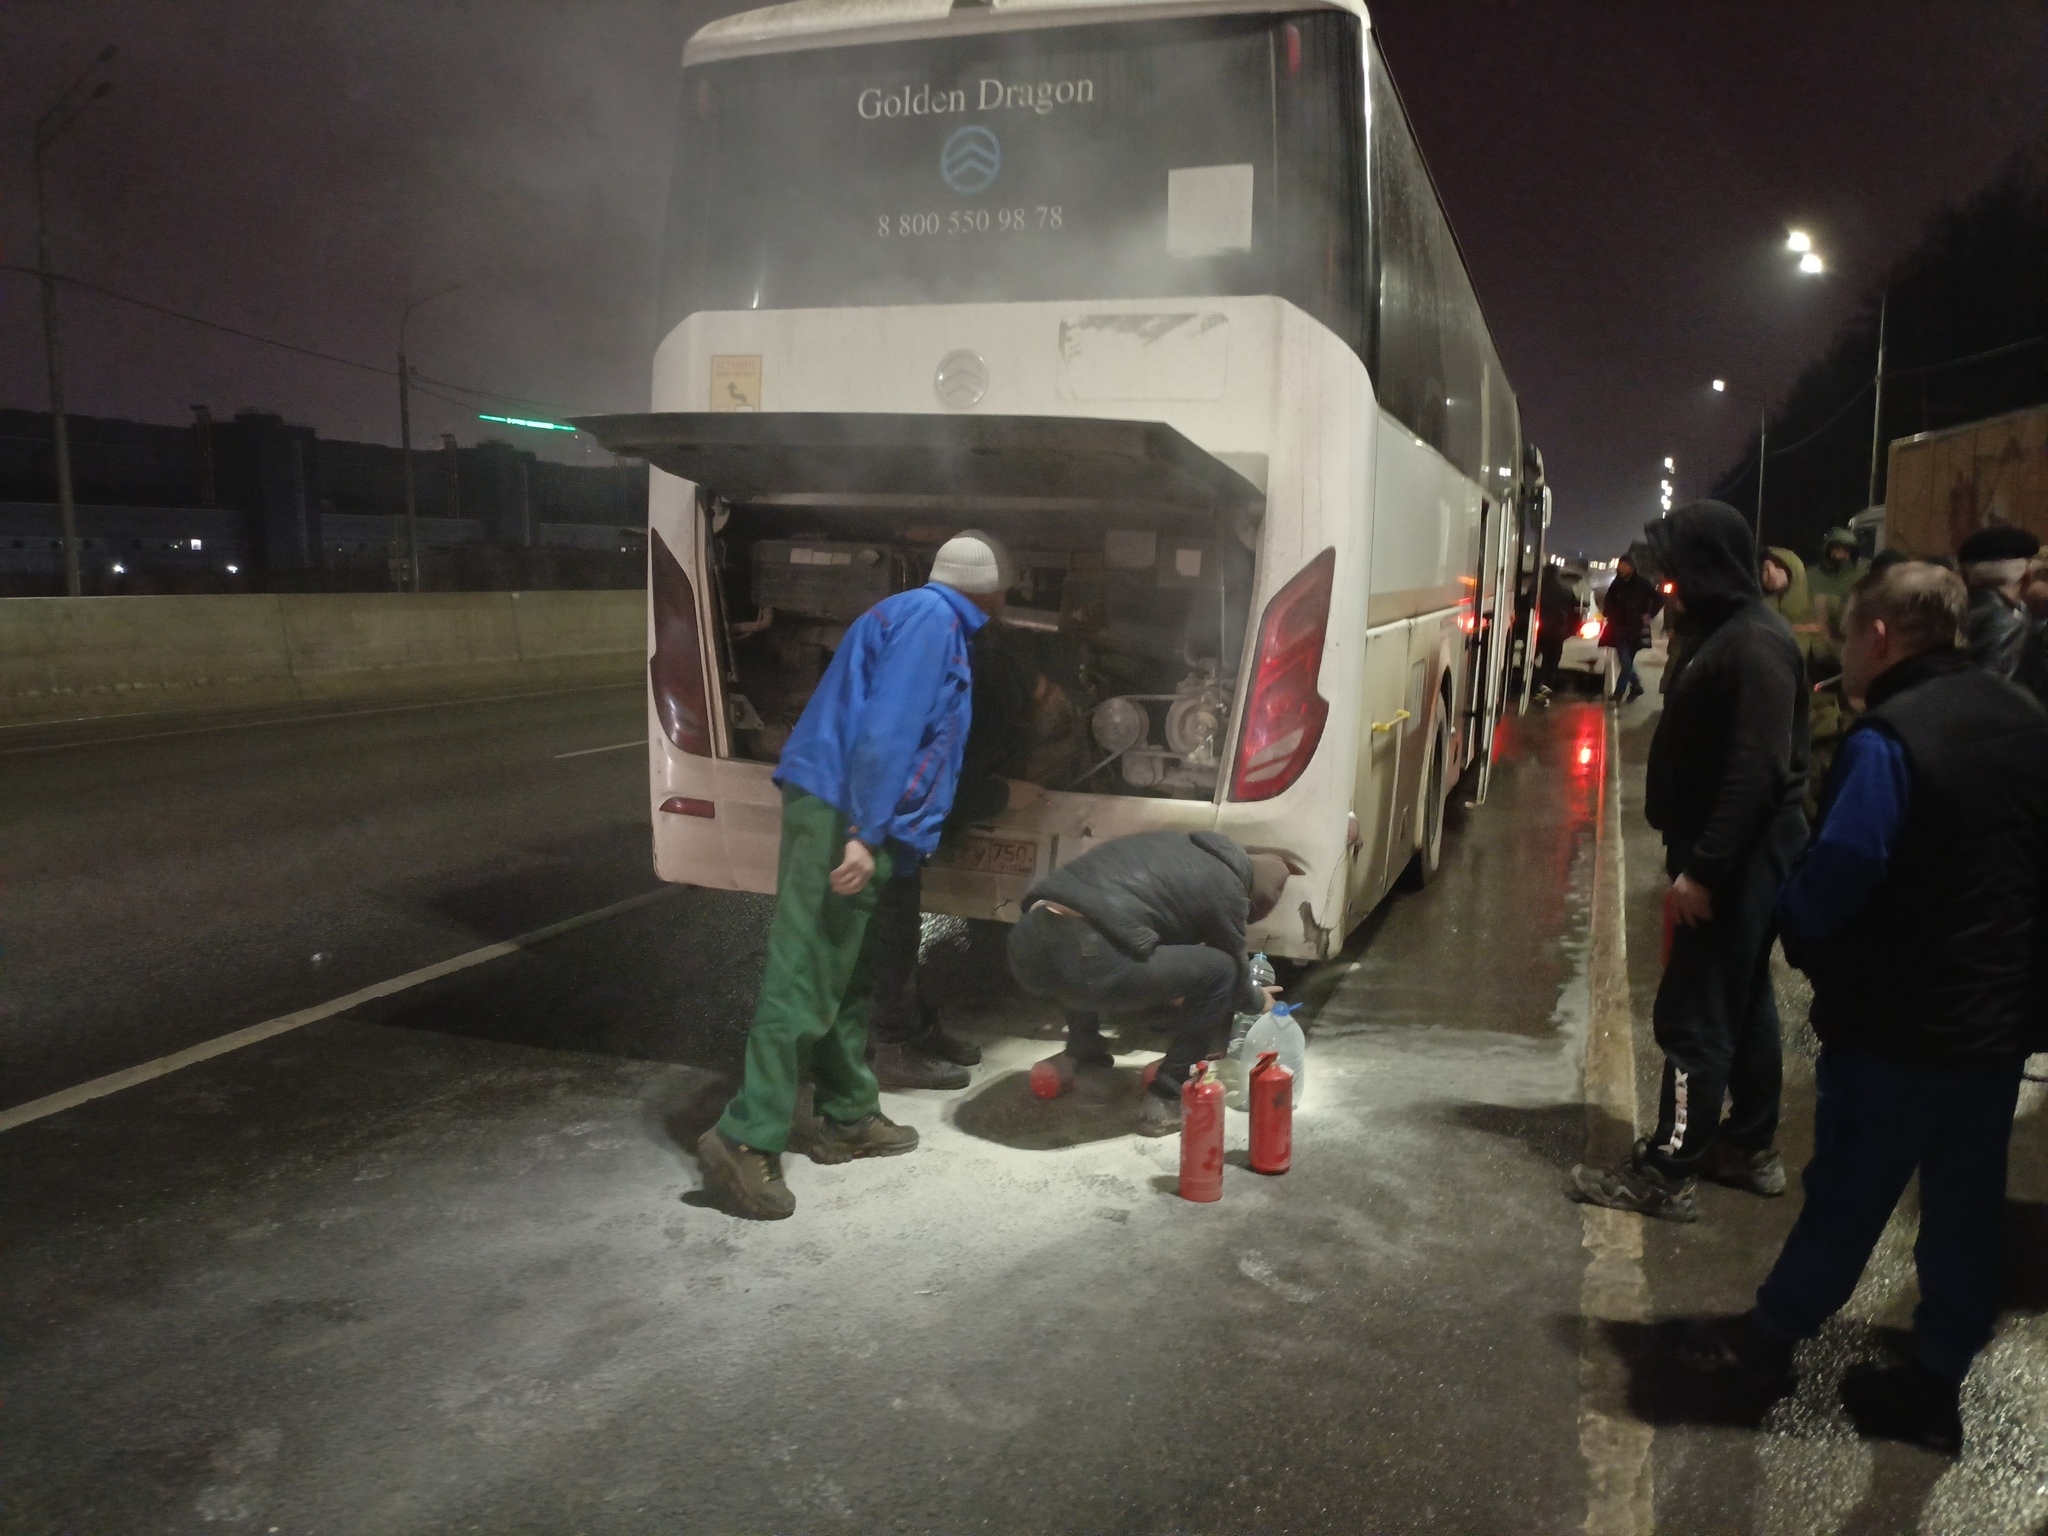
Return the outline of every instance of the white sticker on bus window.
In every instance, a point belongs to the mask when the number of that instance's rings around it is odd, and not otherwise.
[[[1251,249],[1253,231],[1254,167],[1249,164],[1172,169],[1168,174],[1167,248],[1170,257],[1198,257]]]
[[[1198,548],[1180,548],[1175,550],[1175,570],[1180,577],[1192,579],[1200,577],[1202,566],[1202,550]]]
[[[1157,559],[1157,534],[1148,530],[1112,530],[1105,532],[1104,557],[1109,567],[1117,569],[1152,569]]]

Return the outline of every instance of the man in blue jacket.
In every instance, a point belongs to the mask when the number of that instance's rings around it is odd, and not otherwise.
[[[1959,1384],[1996,1323],[2008,1144],[2024,1058],[2042,1045],[2041,972],[2048,877],[2048,714],[2026,693],[1976,667],[1960,646],[1967,596],[1955,573],[1912,561],[1870,573],[1855,586],[1846,622],[1844,687],[1869,705],[1837,755],[1816,839],[1782,890],[1778,909],[1787,957],[1813,979],[1812,1023],[1820,1039],[1814,1157],[1805,1172],[1806,1205],[1748,1315],[1693,1326],[1680,1337],[1679,1356],[1699,1369],[1742,1372],[1782,1392],[1792,1385],[1792,1349],[1847,1303],[1898,1200],[1917,1171],[1921,1215],[1915,1255],[1921,1294],[1910,1361],[1851,1370],[1842,1397],[1863,1432],[1917,1441],[1953,1454],[1960,1448]]]
[[[795,1209],[779,1160],[791,1143],[797,1094],[807,1067],[816,1089],[816,1118],[796,1130],[797,1149],[826,1164],[911,1151],[918,1135],[881,1115],[876,1081],[866,1061],[870,918],[894,866],[930,855],[952,804],[971,718],[970,639],[1002,605],[1011,579],[1008,555],[992,536],[968,530],[940,547],[927,585],[886,598],[852,624],[784,749],[775,777],[784,797],[776,902],[768,935],[766,970],[747,1044],[744,1082],[719,1121],[697,1144],[707,1187],[735,1213],[757,1219],[787,1218]]]

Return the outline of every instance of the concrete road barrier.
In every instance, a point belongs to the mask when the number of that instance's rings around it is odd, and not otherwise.
[[[645,664],[645,595],[629,590],[496,593],[223,595],[15,599],[0,600],[0,722],[25,722],[203,708],[242,707],[312,701],[383,700],[631,681]]]

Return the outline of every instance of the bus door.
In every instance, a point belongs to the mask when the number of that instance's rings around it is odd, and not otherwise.
[[[1502,711],[1507,682],[1507,655],[1513,631],[1513,583],[1511,555],[1519,553],[1515,540],[1519,530],[1508,509],[1489,500],[1481,517],[1485,540],[1480,631],[1483,641],[1482,669],[1483,685],[1479,695],[1478,746],[1479,773],[1474,801],[1483,804],[1489,787],[1497,724]]]

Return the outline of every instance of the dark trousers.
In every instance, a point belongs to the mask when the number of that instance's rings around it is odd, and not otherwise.
[[[1617,672],[1613,694],[1618,698],[1632,691],[1640,691],[1641,685],[1635,669],[1636,658],[1644,647],[1639,643],[1626,643],[1615,646],[1617,658]]]
[[[1915,1259],[1922,1298],[1914,1314],[1915,1348],[1921,1363],[1948,1379],[1960,1380],[1993,1331],[1999,1301],[1999,1272],[2008,1147],[2021,1073],[2019,1058],[1946,1068],[1904,1065],[1864,1051],[1827,1046],[1818,1062],[1814,1156],[1804,1172],[1805,1205],[1775,1265],[1756,1295],[1761,1326],[1787,1341],[1810,1337],[1849,1300],[1886,1222],[1916,1169],[1919,1175],[1921,1213]]]
[[[1058,1000],[1067,1008],[1067,1051],[1080,1060],[1107,1063],[1112,1055],[1100,1032],[1100,1015],[1164,1012],[1170,1033],[1169,1046],[1156,1078],[1162,1092],[1177,1094],[1194,1064],[1226,1043],[1239,975],[1237,958],[1206,945],[1161,945],[1144,961],[1134,960],[1115,948],[1087,921],[1038,907],[1025,914],[1012,930],[1007,951],[1013,975],[1026,991]]]
[[[1654,1005],[1654,1037],[1665,1055],[1658,1124],[1650,1140],[1649,1161],[1670,1175],[1694,1174],[1719,1131],[1740,1150],[1757,1151],[1772,1145],[1779,1119],[1782,1066],[1779,1021],[1770,975],[1776,895],[1807,836],[1803,813],[1796,807],[1778,811],[1757,847],[1723,891],[1715,891],[1713,920],[1696,927],[1678,927]],[[1732,1101],[1724,1127],[1721,1116],[1724,1094]]]
[[[908,870],[884,882],[871,917],[870,960],[873,988],[868,1017],[869,1037],[877,1043],[910,1044],[927,1032],[934,1020],[923,1004],[918,977],[922,930],[921,863],[911,863]]]

